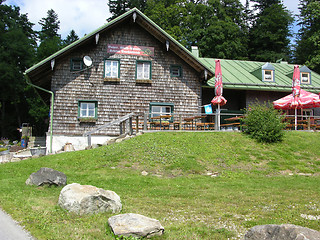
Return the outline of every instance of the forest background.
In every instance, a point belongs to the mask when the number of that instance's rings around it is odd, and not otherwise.
[[[320,74],[320,0],[299,0],[299,13],[296,17],[284,6],[281,0],[247,0],[244,5],[238,0],[109,0],[107,3],[112,16],[106,20],[110,21],[135,6],[188,49],[195,45],[199,47],[201,57],[208,57],[224,59],[237,59],[268,62],[286,61],[297,64],[304,64]],[[41,30],[37,31],[33,30],[34,23],[30,22],[27,14],[22,14],[19,7],[6,4],[4,0],[0,0],[0,137],[15,140],[20,138],[20,133],[16,130],[26,121],[34,127],[34,134],[38,135],[47,131],[48,123],[49,106],[43,102],[34,89],[26,84],[23,74],[26,69],[80,38],[72,29],[64,40],[59,33],[60,23],[57,13],[52,9],[48,9],[47,14],[39,22]],[[294,36],[292,32],[294,17],[298,18],[299,32]]]

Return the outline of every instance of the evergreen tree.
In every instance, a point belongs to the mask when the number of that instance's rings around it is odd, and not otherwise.
[[[66,46],[78,40],[79,38],[77,34],[76,34],[74,30],[71,30],[69,34],[66,38],[67,39],[63,40],[63,45]]]
[[[106,20],[110,21],[121,15],[127,11],[135,7],[139,9],[140,11],[144,12],[146,5],[147,0],[109,0],[108,2],[109,10],[112,15],[113,16]]]
[[[28,121],[28,107],[26,101],[26,97],[25,93],[26,83],[24,79],[23,72],[34,63],[34,54],[36,45],[35,34],[32,28],[33,24],[29,22],[26,14],[20,14],[19,7],[5,5],[1,0],[0,5],[0,16],[1,20],[0,25],[0,96],[0,137],[16,138],[17,140],[18,134],[17,127],[21,126],[22,121]]]
[[[256,2],[255,9],[259,11],[256,15],[249,33],[249,56],[250,60],[269,62],[275,62],[279,59],[283,59],[288,60],[290,53],[290,46],[289,48],[290,41],[289,37],[291,36],[290,27],[293,21],[292,15],[283,5],[280,0],[255,0],[252,2]]]
[[[63,47],[63,43],[62,42],[61,37],[58,33],[60,21],[58,20],[58,16],[53,9],[49,10],[48,10],[46,18],[42,18],[39,22],[41,26],[41,30],[38,34],[40,40],[40,44],[37,50],[37,60],[40,61],[61,49]]]
[[[320,2],[317,0],[300,0],[299,10],[300,8],[299,24],[301,27],[298,34],[297,44],[295,54],[297,62],[301,64],[306,64],[312,69],[319,73],[320,73]]]

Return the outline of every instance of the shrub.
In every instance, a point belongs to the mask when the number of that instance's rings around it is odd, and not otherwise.
[[[283,120],[284,116],[280,114],[279,110],[274,109],[270,103],[258,104],[260,103],[256,103],[249,106],[249,109],[245,109],[245,117],[243,120],[244,126],[243,131],[260,142],[272,143],[275,142],[282,141],[284,133],[283,128],[284,130],[285,124],[282,120]]]

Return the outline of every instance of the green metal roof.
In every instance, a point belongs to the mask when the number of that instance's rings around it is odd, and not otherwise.
[[[261,75],[262,66],[266,64],[265,62],[261,62],[238,60],[229,60],[221,59],[222,78],[223,82],[223,87],[227,89],[257,90],[266,91],[277,91],[292,92],[292,79],[294,64],[282,63],[271,63],[275,70],[275,82],[266,82],[262,81],[262,73]],[[311,71],[311,84],[301,84],[301,88],[311,92],[320,93],[320,75],[313,71]],[[215,72],[215,59],[209,58],[199,58],[211,71]],[[211,78],[207,83],[206,87],[214,87],[215,79]]]

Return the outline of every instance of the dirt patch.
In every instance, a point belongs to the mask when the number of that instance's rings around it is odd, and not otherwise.
[[[10,152],[17,152],[24,149],[23,147],[19,146],[13,146],[10,148]]]

